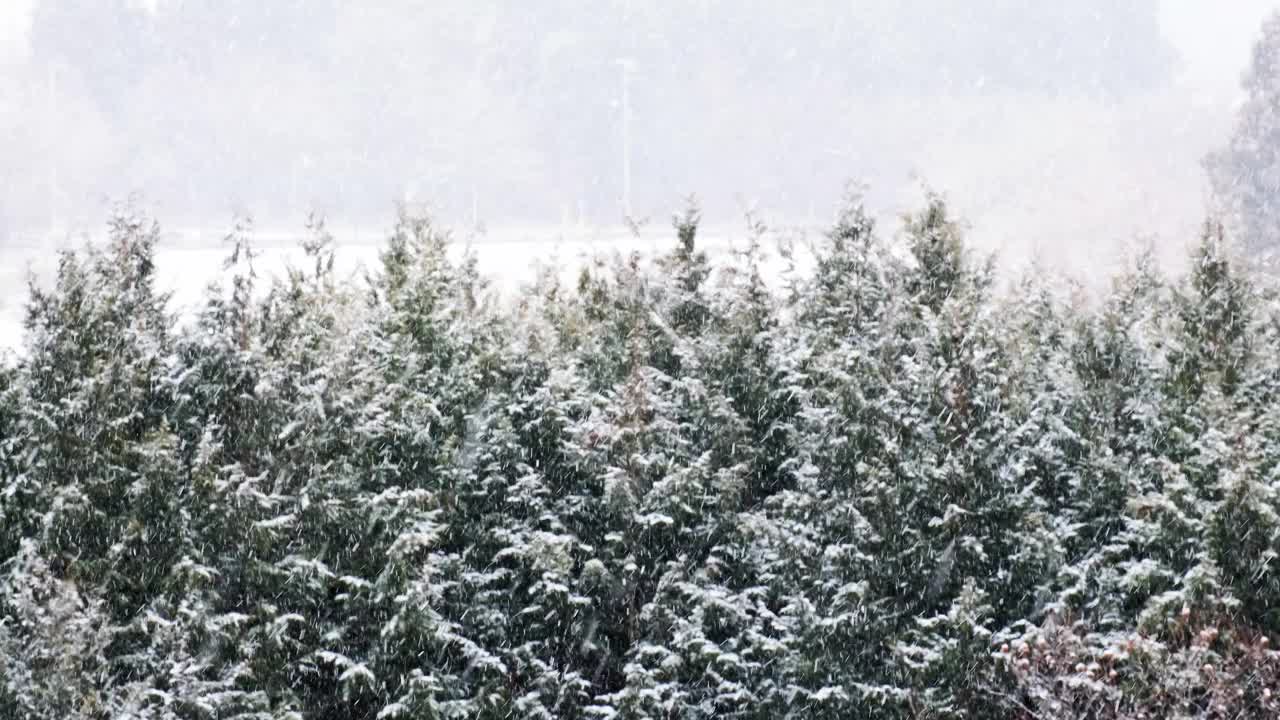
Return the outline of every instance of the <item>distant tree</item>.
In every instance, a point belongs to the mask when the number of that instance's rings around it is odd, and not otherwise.
[[[1205,163],[1214,194],[1234,221],[1249,251],[1256,254],[1280,246],[1280,207],[1274,200],[1280,193],[1280,57],[1280,13],[1275,13],[1263,24],[1261,36],[1254,47],[1251,64],[1243,79],[1243,87],[1248,96],[1238,113],[1236,130],[1226,147],[1208,156]]]

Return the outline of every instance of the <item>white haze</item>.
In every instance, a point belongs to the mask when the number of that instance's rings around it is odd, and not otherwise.
[[[451,224],[530,228],[552,237],[565,222],[607,229],[621,224],[621,112],[616,48],[590,45],[612,10],[627,15],[608,30],[647,50],[632,77],[633,215],[661,224],[690,192],[699,195],[710,221],[730,227],[749,206],[777,225],[821,224],[835,208],[847,180],[867,182],[872,208],[888,218],[920,201],[922,182],[944,193],[971,226],[973,242],[1016,267],[1031,260],[1076,274],[1101,273],[1142,243],[1175,264],[1207,211],[1201,157],[1227,137],[1251,41],[1272,2],[1187,0],[1084,2],[1094,13],[1054,10],[1055,3],[863,0],[847,4],[691,1],[672,4],[635,0],[596,4],[567,0],[528,7],[506,2],[318,0],[314,3],[183,0],[106,0],[81,17],[78,2],[0,0],[0,255],[0,302],[12,325],[21,267],[39,246],[101,225],[112,203],[131,196],[170,227],[221,229],[239,212],[250,212],[268,227],[300,226],[308,208],[328,213],[341,239],[377,234],[402,199],[429,203]],[[852,18],[830,36],[864,38],[813,62],[813,73],[771,71],[807,54],[805,29],[828,15]],[[107,24],[118,21],[128,33],[164,27],[166,54],[147,56]],[[683,17],[709,18],[706,32],[682,37]],[[546,68],[563,55],[577,64],[560,75]],[[1154,34],[1140,31],[1154,17]]]

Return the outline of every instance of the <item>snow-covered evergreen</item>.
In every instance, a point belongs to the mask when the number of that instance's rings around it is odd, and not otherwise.
[[[0,718],[795,718],[1280,716],[1274,639],[1280,628],[1280,288],[1235,261],[1221,229],[1208,224],[1186,278],[1166,278],[1142,259],[1096,305],[1057,291],[1044,276],[1001,289],[991,266],[964,249],[964,230],[940,197],[929,197],[896,234],[884,236],[855,201],[813,245],[814,269],[766,283],[772,233],[750,221],[731,261],[714,266],[700,250],[696,204],[675,217],[671,246],[657,256],[595,257],[568,284],[554,267],[507,303],[489,289],[472,259],[451,260],[448,237],[424,217],[400,216],[378,264],[356,281],[334,276],[332,238],[318,219],[308,227],[304,265],[273,281],[256,274],[252,224],[239,221],[227,237],[227,268],[189,324],[177,326],[153,279],[156,224],[122,213],[106,245],[63,254],[53,287],[30,290],[25,353],[0,365]]]

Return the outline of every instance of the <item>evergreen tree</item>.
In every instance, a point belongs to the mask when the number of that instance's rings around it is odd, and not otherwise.
[[[1252,253],[1272,252],[1280,242],[1280,212],[1276,198],[1280,191],[1280,109],[1280,14],[1274,14],[1262,24],[1261,35],[1254,45],[1250,66],[1243,79],[1243,88],[1248,97],[1238,112],[1235,131],[1226,147],[1209,155],[1205,164],[1214,193],[1234,219],[1246,247]]]
[[[124,215],[112,224],[108,245],[64,254],[51,289],[32,288],[25,354],[0,372],[0,715],[18,718],[702,718],[1274,716],[1280,709],[1275,675],[1280,531],[1276,406],[1280,377],[1277,287],[1232,260],[1220,229],[1209,224],[1187,277],[1167,282],[1145,258],[1094,308],[1034,279],[997,294],[991,266],[974,262],[942,199],[931,196],[899,236],[908,252],[897,257],[855,201],[816,247],[814,269],[777,294],[765,282],[764,226],[750,223],[744,248],[716,264],[700,249],[696,208],[676,219],[672,250],[648,261],[638,254],[594,261],[571,288],[550,268],[509,308],[496,303],[470,254],[454,262],[447,236],[425,219],[402,214],[377,265],[361,280],[335,277],[333,239],[316,218],[301,245],[305,263],[268,282],[257,276],[251,224],[239,221],[228,236],[229,263],[189,323],[177,329],[154,282],[155,225]]]

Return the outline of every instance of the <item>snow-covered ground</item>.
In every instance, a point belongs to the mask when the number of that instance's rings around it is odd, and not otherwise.
[[[638,236],[623,231],[566,233],[556,230],[515,230],[490,232],[471,241],[459,240],[452,246],[458,257],[469,247],[476,255],[479,268],[500,290],[511,291],[534,279],[538,266],[555,265],[568,277],[592,256],[636,251],[648,255],[669,249],[675,242],[674,232],[665,228]],[[217,243],[218,233],[208,231],[198,234],[189,232],[179,238],[171,236],[158,247],[156,262],[160,288],[173,294],[173,308],[182,314],[200,302],[209,283],[218,277],[229,249]],[[22,314],[27,295],[26,279],[30,273],[40,283],[49,282],[56,269],[57,253],[52,249],[31,247],[0,248],[0,350],[15,349],[20,345]],[[297,234],[261,232],[255,234],[260,254],[256,263],[261,276],[282,275],[289,265],[305,267],[303,254],[296,242]],[[336,232],[335,271],[341,276],[358,276],[362,269],[376,265],[381,245],[364,236],[356,243]],[[698,245],[715,260],[731,257],[731,249],[746,247],[746,233],[720,230],[703,234]],[[766,242],[769,276],[778,277],[784,268],[772,246]]]

